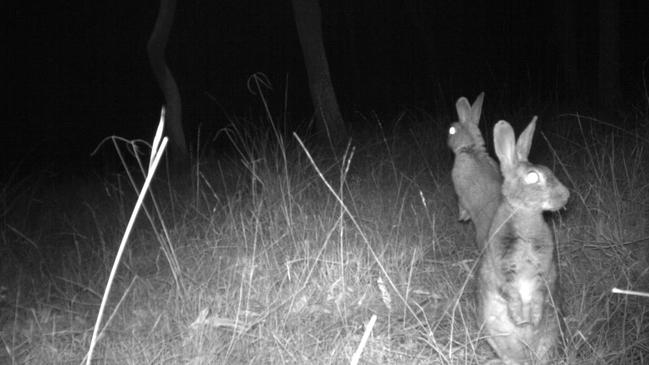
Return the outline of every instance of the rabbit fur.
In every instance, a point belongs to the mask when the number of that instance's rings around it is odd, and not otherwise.
[[[499,121],[494,128],[494,143],[504,180],[502,187],[502,200],[493,219],[478,272],[478,305],[481,321],[489,342],[504,364],[548,364],[556,351],[559,335],[560,317],[558,309],[559,295],[554,236],[543,217],[543,211],[555,211],[565,206],[569,197],[569,191],[546,166],[532,164],[527,160],[536,123],[535,116],[516,143],[513,128],[505,121]]]
[[[449,129],[448,144],[455,154],[454,164],[452,170],[452,180],[458,198],[459,216],[460,221],[472,220],[476,231],[476,240],[479,244],[486,241],[492,219],[500,203],[501,187],[502,181],[497,162],[487,154],[484,141],[479,128],[479,124],[484,96],[484,91],[476,99],[472,106],[465,97],[459,98],[456,103],[458,121],[453,123]]]

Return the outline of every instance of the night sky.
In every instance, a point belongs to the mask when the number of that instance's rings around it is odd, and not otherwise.
[[[434,115],[451,115],[455,99],[463,95],[472,98],[484,89],[488,102],[512,107],[530,100],[564,106],[571,104],[597,106],[596,79],[598,52],[598,9],[595,1],[572,1],[579,83],[575,95],[567,95],[561,63],[563,32],[561,20],[563,8],[558,1],[321,1],[325,42],[338,99],[347,123],[353,123],[354,112],[376,111],[387,117],[407,108],[422,108]],[[3,169],[25,156],[85,159],[100,139],[110,134],[151,139],[163,99],[150,71],[145,48],[158,8],[158,1],[13,2],[3,5],[6,66],[2,70],[7,98],[3,109],[2,158]],[[269,97],[273,111],[282,112],[286,92],[289,114],[297,124],[312,113],[302,56],[290,1],[225,1],[179,1],[166,57],[181,90],[186,135],[193,144],[198,124],[208,133],[228,124],[226,113],[262,115],[258,99],[247,91],[246,82],[251,73],[262,72],[268,76],[274,88]],[[622,94],[630,104],[640,103],[643,96],[643,63],[649,56],[649,1],[631,0],[620,3],[620,71]]]

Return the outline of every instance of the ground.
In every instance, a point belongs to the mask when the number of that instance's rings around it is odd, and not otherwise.
[[[194,161],[191,177],[168,177],[160,171],[129,241],[108,301],[94,363],[111,364],[273,364],[349,364],[373,315],[377,318],[359,358],[363,364],[480,364],[493,356],[475,320],[474,271],[479,256],[471,225],[457,222],[457,205],[450,178],[451,152],[445,145],[447,119],[406,112],[409,120],[388,133],[377,122],[372,132],[351,140],[353,149],[333,151],[308,144],[303,149],[294,136],[238,127],[217,142],[237,146],[228,152],[202,155]],[[566,349],[558,364],[641,364],[649,362],[649,328],[647,298],[610,293],[613,287],[648,291],[646,256],[649,233],[649,147],[649,118],[639,114],[637,128],[614,129],[575,117],[541,119],[530,160],[547,165],[572,192],[567,211],[547,217],[556,237],[566,328],[561,337]],[[127,175],[94,171],[75,173],[57,168],[7,176],[2,185],[0,315],[1,363],[55,364],[80,363],[86,354],[110,269],[137,196]],[[137,190],[144,179],[135,164],[128,163]],[[560,129],[569,124],[573,133]]]

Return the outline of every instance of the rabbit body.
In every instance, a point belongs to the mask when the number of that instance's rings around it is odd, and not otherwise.
[[[548,362],[558,340],[559,328],[554,303],[558,301],[557,272],[554,260],[554,246],[552,240],[552,233],[546,225],[542,217],[522,216],[512,212],[512,207],[503,206],[497,212],[493,222],[495,227],[501,227],[493,235],[481,263],[478,283],[481,318],[488,337],[488,341],[502,360],[507,364],[544,364]],[[511,216],[506,222],[502,221]]]
[[[485,246],[485,252],[480,263],[478,283],[478,302],[482,324],[487,332],[488,341],[504,364],[548,364],[555,352],[559,335],[558,288],[554,237],[543,217],[543,211],[555,211],[565,206],[570,194],[547,167],[529,163],[527,159],[536,122],[536,117],[521,135],[516,145],[512,127],[505,121],[498,122],[494,129],[495,150],[499,158],[504,179],[502,187],[502,201],[494,216]]]
[[[452,178],[455,190],[458,196],[459,220],[464,221],[472,220],[476,230],[476,239],[478,243],[485,242],[490,227],[491,221],[500,203],[502,179],[496,162],[488,154],[478,125],[480,118],[484,93],[480,93],[472,107],[466,98],[462,97],[455,103],[459,119],[449,127],[448,145],[453,151],[455,155],[454,164],[452,170]]]

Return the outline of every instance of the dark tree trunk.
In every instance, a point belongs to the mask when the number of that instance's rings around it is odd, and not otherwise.
[[[189,157],[182,124],[182,104],[180,94],[177,85],[173,76],[165,61],[165,51],[171,27],[173,22],[176,5],[176,0],[161,0],[157,19],[147,45],[147,50],[150,64],[157,82],[164,96],[166,107],[166,112],[165,125],[168,129],[170,135],[171,145],[171,155],[172,161],[178,162],[183,161],[187,161]]]
[[[620,5],[619,0],[599,0],[599,48],[598,71],[598,97],[601,106],[606,108],[615,107],[620,100],[621,95],[620,86],[619,57],[619,17]]]
[[[318,133],[325,133],[334,144],[338,144],[346,139],[346,132],[330,76],[329,68],[323,41],[321,21],[321,13],[318,0],[292,0],[296,24],[306,66],[314,112],[315,123]]]

